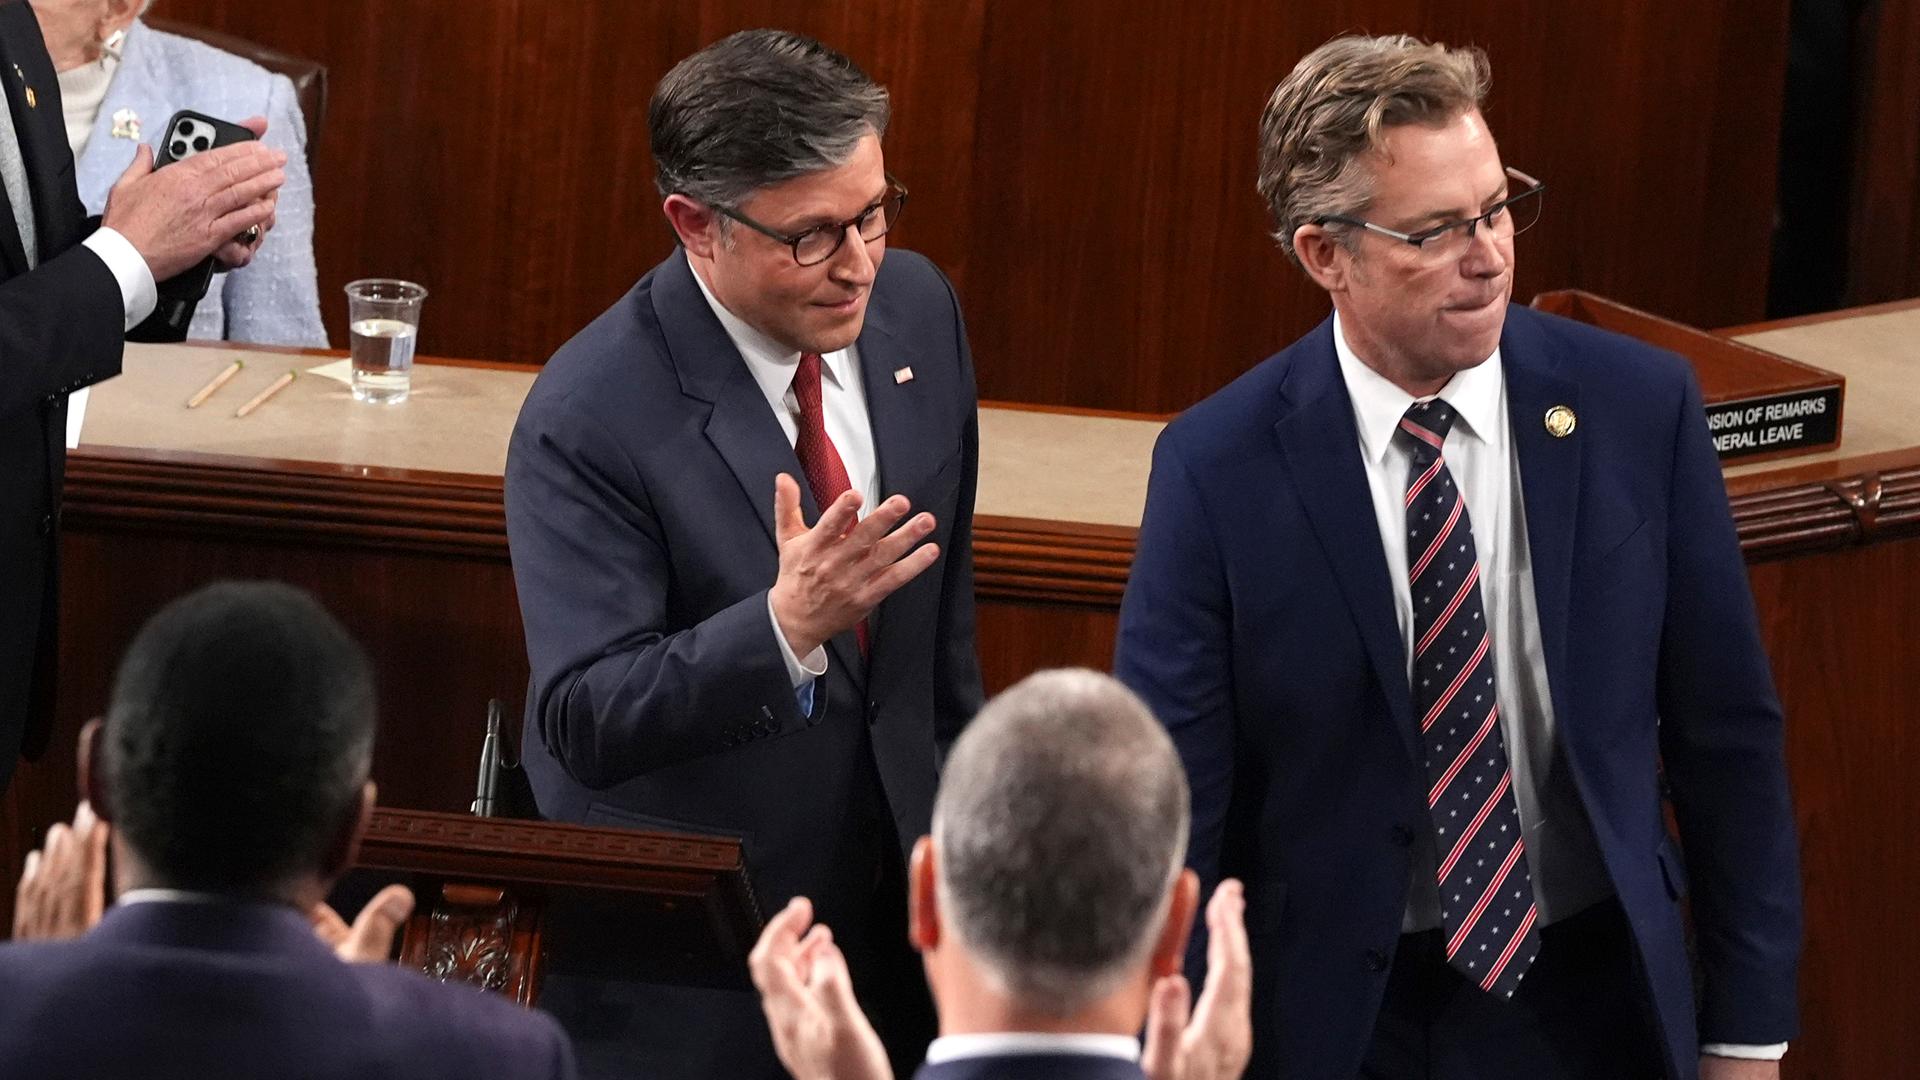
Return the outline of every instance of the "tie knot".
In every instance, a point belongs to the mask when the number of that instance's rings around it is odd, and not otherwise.
[[[1427,401],[1417,402],[1410,406],[1399,422],[1399,434],[1411,442],[1417,456],[1425,458],[1438,454],[1458,415],[1453,408],[1441,399],[1436,398]]]
[[[802,404],[803,408],[818,408],[821,397],[822,357],[818,354],[810,352],[801,354],[792,384],[796,396]]]

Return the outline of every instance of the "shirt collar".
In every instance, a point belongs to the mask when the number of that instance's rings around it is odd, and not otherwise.
[[[1137,1039],[1125,1034],[1006,1032],[953,1035],[938,1037],[927,1047],[926,1064],[933,1065],[964,1059],[1032,1054],[1054,1054],[1108,1057],[1135,1063],[1140,1059],[1141,1047]]]
[[[121,906],[149,903],[175,903],[224,904],[244,902],[222,894],[162,888],[140,888],[127,891],[119,895],[115,902]]]
[[[695,281],[706,301],[764,393],[770,400],[777,401],[784,398],[794,379],[801,353],[783,345],[738,317],[717,300],[698,269],[690,266]],[[838,386],[845,388],[850,377],[848,349],[822,354],[822,372]]]
[[[1363,362],[1353,351],[1344,335],[1341,317],[1336,310],[1333,319],[1334,345],[1341,373],[1353,405],[1365,460],[1377,464],[1384,459],[1400,420],[1416,399]],[[1476,437],[1493,449],[1503,445],[1504,435],[1500,418],[1505,393],[1501,352],[1498,345],[1485,362],[1455,374],[1436,396],[1451,405],[1467,427],[1463,434]]]

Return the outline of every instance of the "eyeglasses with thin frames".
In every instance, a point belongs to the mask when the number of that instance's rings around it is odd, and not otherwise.
[[[852,218],[836,223],[826,223],[792,234],[783,233],[752,219],[732,208],[717,205],[713,208],[722,215],[787,246],[791,251],[796,263],[803,267],[816,265],[832,258],[844,243],[849,229],[855,229],[863,242],[870,242],[885,236],[897,221],[906,201],[907,189],[889,174],[887,192]]]
[[[1509,178],[1527,186],[1525,190],[1501,200],[1477,215],[1409,233],[1391,229],[1358,218],[1341,215],[1327,215],[1314,220],[1316,225],[1339,224],[1362,229],[1408,244],[1418,252],[1416,257],[1425,262],[1439,263],[1459,259],[1469,249],[1480,225],[1485,224],[1497,237],[1506,238],[1520,234],[1537,222],[1541,213],[1545,183],[1509,166],[1504,171]]]

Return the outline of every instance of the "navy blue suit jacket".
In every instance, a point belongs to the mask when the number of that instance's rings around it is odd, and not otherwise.
[[[957,303],[948,281],[921,255],[894,248],[879,267],[858,347],[882,494],[899,493],[935,517],[940,560],[882,603],[870,619],[870,655],[864,662],[853,631],[830,641],[828,673],[814,683],[810,713],[802,715],[770,620],[767,595],[779,569],[772,505],[776,474],[804,475],[771,407],[701,292],[683,251],[676,251],[550,359],[525,402],[510,444],[505,490],[508,534],[531,665],[523,754],[542,814],[559,820],[739,837],[763,911],[805,894],[848,949],[858,977],[863,944],[892,951],[918,979],[902,933],[866,942],[880,902],[897,925],[905,896],[876,897],[876,871],[929,831],[939,760],[983,700],[974,640],[971,528],[977,466],[977,407],[972,364]],[[749,1041],[774,1058],[757,1006],[746,998],[723,1034],[716,1023],[680,1025],[685,1039],[712,1047]],[[806,520],[819,516],[810,491],[801,483]]]
[[[1145,1075],[1137,1064],[1112,1057],[1081,1054],[1013,1054],[960,1059],[935,1065],[925,1065],[915,1074],[915,1080],[1144,1080]]]
[[[1224,875],[1245,880],[1255,968],[1255,1049],[1249,1076],[1352,1076],[1368,1043],[1408,896],[1411,830],[1429,828],[1411,698],[1389,575],[1328,322],[1172,422],[1158,442],[1136,560],[1123,605],[1115,669],[1169,727],[1191,777],[1194,809],[1190,860],[1208,889]],[[1697,1040],[1767,1044],[1793,1035],[1800,914],[1795,833],[1783,757],[1783,726],[1721,477],[1691,370],[1681,358],[1565,319],[1510,307],[1501,344],[1557,737],[1639,949],[1671,1071],[1687,1077],[1697,1068]],[[1702,996],[1697,1004],[1681,908],[1691,870]],[[1574,409],[1579,425],[1568,438],[1551,437],[1542,418],[1556,404]],[[1687,858],[1684,866],[1662,820],[1663,769]]]
[[[444,986],[390,964],[344,964],[317,940],[303,916],[290,909],[255,904],[145,903],[111,910],[94,930],[75,941],[0,945],[0,1074],[45,1080],[211,1080],[272,1077],[329,1080],[565,1080],[575,1075],[570,1046],[551,1017],[464,987]]]

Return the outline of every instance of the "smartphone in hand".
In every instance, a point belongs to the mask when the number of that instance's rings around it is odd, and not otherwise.
[[[216,148],[255,139],[253,132],[246,127],[191,110],[181,110],[173,115],[166,126],[155,155],[155,168],[164,167]],[[184,334],[194,308],[207,291],[216,268],[215,261],[211,256],[160,287],[162,313],[170,326],[177,322],[175,329]]]

